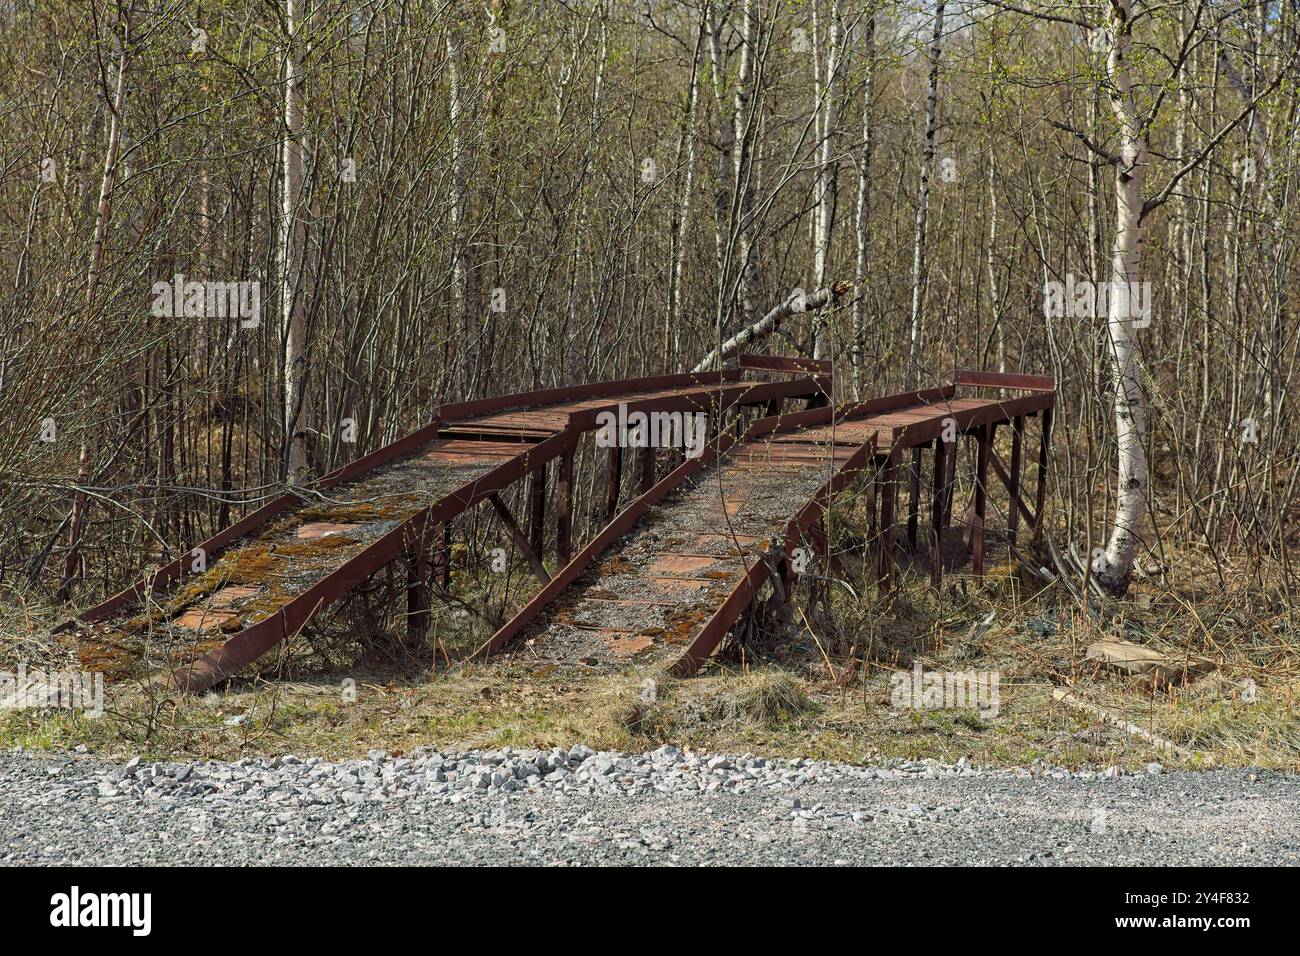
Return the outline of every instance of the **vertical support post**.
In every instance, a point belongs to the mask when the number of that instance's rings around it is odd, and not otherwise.
[[[1008,538],[1011,544],[1016,544],[1020,512],[1018,503],[1020,491],[1020,481],[1022,466],[1022,450],[1024,426],[1024,416],[1015,416],[1012,425],[1012,444],[1009,479],[1008,483],[1011,501],[1008,517]]]
[[[897,475],[900,451],[891,445],[881,480],[880,513],[880,548],[878,577],[879,587],[882,593],[889,592],[892,583],[894,534],[894,526],[896,514],[897,482]]]
[[[1037,477],[1034,540],[1035,544],[1041,543],[1045,519],[1045,503],[1047,462],[1052,428],[1053,410],[1050,406],[1042,411],[1040,444]]]
[[[556,551],[558,561],[562,564],[568,564],[571,558],[572,502],[574,459],[575,450],[571,447],[561,457],[559,474],[557,482]]]
[[[937,590],[940,586],[942,574],[944,520],[946,507],[948,446],[941,437],[935,439],[934,454],[934,473],[932,491],[931,514],[931,584]]]
[[[832,544],[830,536],[831,494],[827,491],[817,495],[817,519],[808,530],[816,551],[815,555],[819,575],[826,578],[830,577],[835,571],[838,560],[832,553]],[[829,597],[829,586],[818,580],[814,585],[819,587],[825,585],[826,589],[822,596]],[[792,580],[793,576],[793,568],[787,568]],[[787,597],[790,589],[787,587]]]
[[[947,449],[948,455],[946,466],[946,482],[943,492],[943,515],[942,520],[945,528],[950,527],[951,523],[953,506],[955,496],[956,474],[959,462],[960,433],[952,444],[951,448]]]
[[[810,545],[813,552],[811,565],[806,567],[814,573],[809,576],[808,587],[808,603],[810,607],[815,606],[821,596],[824,582],[820,578],[826,574],[823,562],[828,551],[826,534],[824,528],[824,515],[819,515],[806,530],[800,540]],[[782,556],[781,564],[789,566],[793,552]],[[788,601],[791,595],[787,587],[781,595],[781,601]],[[785,569],[778,566],[781,571],[781,584],[785,584]]]
[[[916,549],[918,532],[918,517],[922,452],[922,446],[918,446],[913,449],[909,479],[909,508],[907,530],[907,545],[910,553],[914,553]]]
[[[873,456],[871,473],[868,482],[869,511],[868,522],[868,534],[873,546],[878,548],[879,521],[878,520],[879,508],[882,486],[882,476],[885,463],[882,459],[878,466]]]
[[[607,523],[613,519],[617,513],[622,479],[623,448],[617,444],[609,449],[609,469],[605,511],[605,519]]]
[[[547,464],[543,464],[532,472],[529,487],[529,536],[530,546],[539,559],[544,559],[546,487]]]
[[[644,494],[650,490],[655,483],[656,470],[655,449],[648,444],[640,452],[640,479],[639,494]]]
[[[972,553],[972,568],[976,584],[983,582],[984,562],[983,546],[987,499],[986,488],[987,471],[992,439],[992,425],[986,424],[979,427],[978,438],[974,515],[970,538]]]
[[[425,640],[429,625],[430,601],[428,587],[430,569],[427,550],[422,541],[417,541],[413,547],[407,551],[407,626],[408,642],[413,645],[419,644]]]
[[[442,589],[446,591],[450,589],[452,564],[452,536],[450,523],[443,523],[439,528],[439,535],[442,541],[438,548],[439,556],[437,571],[437,580]]]

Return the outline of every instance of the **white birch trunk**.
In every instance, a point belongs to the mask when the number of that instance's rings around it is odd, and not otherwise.
[[[665,363],[676,351],[676,334],[682,323],[681,306],[687,244],[692,206],[698,150],[697,116],[700,84],[700,56],[708,28],[702,15],[693,56],[683,134],[678,151],[678,159],[684,166],[680,203],[676,213],[676,228],[672,236],[673,254],[664,340]]]
[[[453,289],[453,306],[459,318],[460,361],[462,385],[468,394],[474,392],[476,369],[476,350],[474,345],[481,333],[479,314],[481,291],[477,285],[477,270],[468,234],[468,196],[470,185],[470,163],[465,141],[466,111],[462,76],[464,53],[458,25],[452,22],[448,27],[446,42],[449,105],[448,110],[452,168],[450,218],[454,278]]]
[[[734,128],[736,132],[734,158],[735,192],[738,221],[736,231],[738,237],[737,252],[741,267],[740,296],[742,320],[747,323],[752,322],[758,292],[759,278],[755,248],[754,197],[752,174],[753,125],[751,114],[755,92],[758,45],[761,41],[762,26],[758,14],[756,0],[744,0],[740,65],[736,84]]]
[[[864,43],[865,71],[862,110],[862,127],[855,214],[856,259],[854,280],[856,293],[853,301],[851,319],[853,339],[852,361],[854,399],[860,401],[863,396],[863,365],[865,358],[865,293],[867,277],[870,236],[869,198],[872,149],[872,102],[875,66],[875,17],[871,16],[866,21]]]
[[[302,127],[303,120],[302,81],[297,34],[303,14],[303,0],[286,0],[286,40],[284,106],[285,137],[283,149],[283,178],[280,241],[282,332],[284,339],[284,423],[288,444],[287,471],[290,482],[300,482],[311,474],[306,387],[306,325],[304,304],[299,286],[302,270],[305,240],[305,224],[302,220],[300,206],[303,172]]]
[[[917,378],[917,365],[924,321],[923,310],[923,290],[926,264],[925,257],[930,180],[935,148],[936,116],[941,45],[946,0],[936,0],[932,39],[929,51],[929,74],[923,151],[915,221],[912,273],[912,296],[910,317],[907,374],[907,384],[910,388]]]
[[[993,326],[992,331],[995,346],[998,372],[1006,373],[1005,331],[1003,323],[1002,306],[1003,299],[997,276],[998,220],[999,213],[996,178],[998,166],[996,156],[995,119],[997,103],[991,92],[988,100],[987,123],[988,136],[986,157],[987,173],[986,184],[988,203],[988,242],[985,265],[989,285],[990,305]],[[988,66],[991,76],[997,66],[991,52]]]
[[[836,129],[838,125],[838,110],[843,39],[841,11],[837,0],[830,0],[827,28],[827,59],[822,88],[818,90],[818,102],[822,113],[819,150],[819,180],[814,249],[814,288],[821,289],[825,284],[837,203]],[[814,358],[824,359],[830,356],[830,337],[828,333],[826,316],[819,312],[814,319]]]
[[[702,14],[706,21],[710,68],[710,77],[718,123],[718,151],[714,190],[715,236],[718,290],[716,299],[715,322],[716,341],[721,344],[726,311],[726,292],[729,251],[731,244],[733,158],[736,134],[734,115],[725,102],[724,93],[726,85],[726,56],[723,45],[723,25],[712,2],[706,2]]]
[[[1098,577],[1101,586],[1114,595],[1126,592],[1140,540],[1146,510],[1148,475],[1145,447],[1145,403],[1133,336],[1132,295],[1116,294],[1123,289],[1135,294],[1143,272],[1141,255],[1143,196],[1147,150],[1145,135],[1138,115],[1128,58],[1131,41],[1131,0],[1112,0],[1108,13],[1110,101],[1120,128],[1119,160],[1115,179],[1116,229],[1111,262],[1111,290],[1107,325],[1114,391],[1118,461],[1116,514]]]

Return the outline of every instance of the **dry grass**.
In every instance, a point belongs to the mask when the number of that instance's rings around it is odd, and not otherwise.
[[[747,652],[685,681],[642,671],[608,674],[535,670],[515,659],[454,668],[435,668],[431,655],[383,659],[353,634],[354,656],[334,654],[329,668],[290,652],[259,677],[193,699],[173,695],[157,682],[123,681],[109,686],[108,715],[97,721],[67,712],[15,711],[0,715],[0,745],[67,747],[82,743],[106,753],[231,758],[258,752],[298,752],[340,757],[379,747],[399,752],[423,745],[454,748],[585,744],[624,751],[670,744],[693,748],[861,761],[893,756],[1004,765],[1041,761],[1068,766],[1124,764],[1250,765],[1300,770],[1300,720],[1296,716],[1298,617],[1280,592],[1254,582],[1224,589],[1194,578],[1174,590],[1143,581],[1128,600],[1079,608],[1056,587],[1045,591],[1007,566],[992,567],[984,589],[951,575],[940,598],[914,574],[887,601],[877,601],[869,582],[849,581],[862,600],[855,601],[844,587],[831,588],[831,617],[804,608],[807,594],[795,593],[801,610],[768,637],[768,655]],[[890,676],[918,663],[927,671],[995,671],[999,677],[1000,710],[987,718],[972,710],[892,710]],[[1210,657],[1214,671],[1181,687],[1154,688],[1085,659],[1088,643],[1116,635],[1164,651]],[[78,647],[48,635],[59,614],[7,593],[0,625],[0,659],[12,665],[76,667]],[[1149,743],[1051,698],[1059,687],[1192,753],[1190,760],[1173,759]],[[463,642],[484,625],[450,608],[435,611],[441,639]],[[856,644],[854,667],[843,655]]]

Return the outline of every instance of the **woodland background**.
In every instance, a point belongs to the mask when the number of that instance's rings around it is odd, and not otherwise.
[[[1153,568],[1187,554],[1221,583],[1272,578],[1289,594],[1296,529],[1296,352],[1298,17],[1297,2],[989,4],[755,0],[490,3],[314,0],[151,3],[9,0],[0,13],[0,596],[89,603],[273,496],[296,470],[325,471],[427,422],[439,402],[615,377],[690,370],[724,339],[803,290],[852,283],[826,310],[789,316],[767,348],[834,358],[841,400],[941,380],[962,366],[1053,374],[1060,384],[1051,496],[1051,530],[1085,554],[1103,542],[1115,508],[1114,372],[1104,319],[1044,316],[1044,283],[1072,276],[1107,281],[1116,220],[1113,155],[1125,136],[1109,106],[1108,35],[1083,28],[1124,14],[1133,97],[1147,124],[1146,194],[1164,199],[1142,221],[1142,277],[1154,284],[1154,321],[1135,335],[1151,474],[1138,558]],[[179,274],[198,280],[261,282],[261,324],[152,316],[153,284]],[[356,443],[341,441],[346,418],[356,422]]]

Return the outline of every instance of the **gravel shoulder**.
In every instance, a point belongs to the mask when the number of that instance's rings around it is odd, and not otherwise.
[[[90,756],[0,751],[0,861],[6,865],[243,864],[358,865],[396,864],[603,865],[1028,865],[1300,864],[1300,777],[1247,771],[1163,772],[1154,765],[1147,771],[982,770],[923,761],[868,767],[809,761],[768,761],[751,756],[699,755],[664,748],[647,754],[596,753],[578,746],[567,751],[417,752],[398,758],[374,751],[369,759],[336,763],[287,756],[226,763],[107,763]]]

